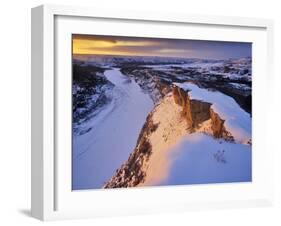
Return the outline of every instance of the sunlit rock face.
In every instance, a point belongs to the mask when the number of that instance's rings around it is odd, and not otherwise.
[[[189,97],[188,95],[185,91],[180,88],[176,86],[174,86],[173,89],[173,95],[175,103],[181,106],[182,107],[182,111],[183,117],[184,115],[189,123],[190,123],[191,127],[195,126],[194,125],[192,114],[191,106],[191,102]]]
[[[166,162],[161,157],[166,155],[167,150],[171,149],[173,145],[183,139],[187,135],[199,132],[201,127],[205,123],[205,131],[214,138],[222,138],[228,141],[233,141],[233,138],[230,133],[225,128],[224,124],[225,120],[220,117],[212,108],[212,104],[207,102],[190,98],[188,92],[176,86],[174,86],[171,93],[169,93],[155,106],[146,119],[146,121],[142,128],[134,150],[125,163],[117,170],[115,174],[104,186],[104,188],[111,188],[132,187],[146,185],[150,185],[154,183],[156,177],[153,171],[160,167],[165,173]]]
[[[182,112],[193,129],[199,126],[199,124],[209,119],[210,117],[210,108],[211,104],[209,103],[198,100],[191,100],[187,92],[182,89],[178,87],[174,86],[173,89],[173,96],[175,101],[178,105],[182,106]]]
[[[224,124],[225,120],[220,117],[211,107],[210,103],[194,99],[190,99],[188,92],[180,88],[181,87],[174,86],[173,89],[173,95],[175,103],[181,106],[182,106],[182,112],[193,129],[194,128],[198,128],[199,125],[203,122],[207,120],[211,119],[211,129],[215,138],[224,138],[230,140],[231,140],[231,136],[229,132],[227,132],[224,126]]]
[[[225,120],[222,120],[218,114],[213,111],[215,110],[211,109],[210,110],[210,115],[212,123],[211,129],[212,127],[213,134],[215,138],[222,138],[223,136],[224,130],[225,132],[224,124]]]
[[[221,118],[211,107],[210,109],[210,116],[212,124],[211,128],[213,132],[213,136],[216,138],[222,138],[228,141],[234,142],[234,138],[230,132],[228,131],[227,130],[224,125],[225,121],[226,120],[222,119]]]

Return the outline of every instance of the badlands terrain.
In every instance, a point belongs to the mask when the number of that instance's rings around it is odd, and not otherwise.
[[[189,59],[177,58],[104,56],[90,55],[74,55],[73,64],[73,138],[72,185],[74,190],[84,189],[134,187],[141,186],[200,184],[205,183],[240,182],[246,182],[252,180],[251,163],[251,127],[251,99],[252,83],[251,58],[219,60]]]

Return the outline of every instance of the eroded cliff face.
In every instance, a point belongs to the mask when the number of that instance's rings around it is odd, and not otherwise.
[[[215,138],[221,138],[230,141],[234,141],[233,137],[225,128],[224,123],[225,121],[212,108],[212,104],[199,100],[191,99],[188,92],[176,86],[172,87],[172,93],[167,94],[148,116],[138,138],[136,146],[129,158],[116,172],[114,176],[104,185],[104,188],[136,187],[137,186],[146,185],[150,178],[153,170],[158,163],[161,162],[159,154],[164,155],[166,150],[168,149],[189,133],[198,132],[202,132],[207,133]],[[156,151],[159,155],[154,155]],[[148,167],[153,164],[152,168]]]
[[[211,127],[212,135],[216,138],[223,138],[229,141],[233,141],[233,137],[225,128],[224,124],[225,120],[222,119],[212,108],[210,103],[190,98],[188,92],[177,86],[173,86],[173,96],[176,104],[180,105],[182,107],[182,111],[183,115],[190,124],[193,129],[200,127],[201,123],[211,119]]]
[[[224,130],[225,132],[224,124],[225,120],[221,119],[219,115],[215,112],[214,111],[211,107],[210,109],[210,116],[212,123],[211,128],[213,132],[213,136],[216,138],[222,138],[223,136]]]
[[[203,102],[199,100],[191,100],[187,92],[180,88],[174,85],[173,90],[173,96],[175,101],[178,105],[182,106],[182,113],[184,117],[186,117],[187,120],[190,124],[192,128],[196,128],[197,127],[203,122],[209,119],[210,117],[210,108],[211,104],[206,102]]]

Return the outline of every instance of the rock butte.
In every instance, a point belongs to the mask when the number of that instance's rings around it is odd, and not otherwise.
[[[185,135],[195,132],[204,132],[216,138],[221,138],[233,143],[234,139],[230,132],[226,130],[224,124],[225,120],[220,117],[212,108],[212,104],[207,102],[190,98],[189,91],[186,91],[179,87],[174,85],[171,93],[168,93],[150,113],[147,117],[145,124],[143,126],[134,150],[130,155],[127,161],[117,170],[115,174],[104,186],[104,188],[115,188],[134,187],[147,184],[146,181],[149,176],[147,173],[149,162],[153,153],[153,148],[150,139],[153,133],[157,133],[158,125],[163,122],[153,122],[153,115],[158,111],[159,111],[163,102],[172,95],[174,103],[180,107],[180,111],[177,112],[185,122],[183,122],[185,127],[184,133],[175,135],[179,139]],[[167,143],[167,150],[172,146]],[[176,116],[169,116],[171,117],[177,117]]]

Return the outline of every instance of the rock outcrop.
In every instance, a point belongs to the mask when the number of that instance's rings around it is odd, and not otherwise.
[[[224,124],[225,120],[221,119],[219,115],[213,110],[210,103],[194,99],[191,99],[188,93],[188,92],[177,86],[173,86],[173,95],[175,103],[181,106],[183,115],[192,127],[194,129],[198,128],[202,122],[211,119],[211,125],[212,135],[216,138],[223,138],[229,141],[233,141],[234,140],[232,136],[225,128]]]
[[[222,138],[223,136],[224,130],[225,132],[224,124],[225,120],[221,119],[217,113],[215,112],[214,111],[214,110],[210,108],[210,115],[212,123],[211,127],[213,132],[213,136],[216,138]]]
[[[135,187],[144,184],[147,179],[147,163],[153,164],[151,162],[154,157],[150,155],[155,152],[159,143],[165,143],[167,147],[169,147],[168,140],[177,137],[183,136],[189,133],[200,131],[201,125],[208,121],[206,131],[215,138],[222,138],[229,141],[235,141],[231,135],[225,128],[224,123],[225,121],[212,109],[212,105],[210,103],[190,98],[188,92],[175,85],[172,89],[172,93],[166,95],[166,96],[154,109],[147,117],[146,121],[141,131],[135,148],[125,163],[117,170],[115,174],[104,186],[104,188],[114,188]],[[168,104],[172,109],[177,108],[177,114],[170,114],[172,118],[180,117],[181,121],[174,122],[172,123],[164,117],[160,121],[155,119],[155,114],[160,114],[160,109],[162,109],[162,115],[168,114],[164,107]],[[174,127],[185,127],[184,132],[175,129]],[[159,145],[158,150],[164,146]],[[168,133],[170,138],[168,139],[166,133]],[[171,125],[165,127],[164,124]],[[158,136],[158,140],[154,138]]]
[[[175,101],[178,105],[182,106],[182,111],[183,115],[188,121],[193,128],[194,128],[198,127],[201,123],[209,119],[210,119],[210,108],[211,104],[209,103],[198,100],[194,100],[189,97],[188,92],[185,91],[179,87],[175,86],[173,88],[173,96]]]

